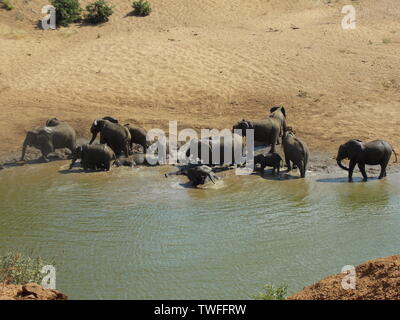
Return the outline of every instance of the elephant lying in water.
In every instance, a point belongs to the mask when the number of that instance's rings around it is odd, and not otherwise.
[[[48,162],[47,158],[48,154],[53,152],[57,149],[65,148],[69,149],[72,154],[75,150],[76,144],[76,133],[74,129],[65,122],[57,119],[58,118],[54,118],[46,121],[46,126],[34,129],[27,132],[26,137],[23,144],[22,153],[20,160],[24,161],[26,150],[28,146],[34,147],[40,150],[42,154],[41,158],[44,162]]]
[[[179,170],[180,171],[168,174],[165,174],[165,178],[171,175],[184,175],[188,177],[191,182],[194,186],[202,185],[207,183],[210,181],[215,184],[215,182],[218,178],[212,170],[211,168],[205,165],[197,165],[193,166],[189,166]]]
[[[77,159],[81,159],[81,165],[84,170],[88,170],[89,169],[94,170],[101,169],[106,171],[110,171],[111,163],[116,160],[116,156],[114,152],[110,147],[105,144],[88,145],[86,144],[76,148],[73,155],[73,159],[70,165],[71,170]]]
[[[377,140],[369,142],[362,142],[361,140],[353,139],[340,146],[338,152],[336,159],[339,167],[349,172],[347,181],[352,182],[352,177],[355,166],[357,164],[363,176],[363,181],[367,181],[368,177],[365,170],[365,165],[381,165],[381,171],[379,177],[381,179],[386,176],[386,169],[392,153],[394,153],[396,158],[394,162],[397,162],[397,155],[395,151],[388,142],[381,140]],[[342,162],[345,158],[350,160],[349,168],[345,167]]]

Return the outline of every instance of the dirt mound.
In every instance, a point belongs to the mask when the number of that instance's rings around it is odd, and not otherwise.
[[[37,284],[33,283],[22,285],[12,285],[0,284],[0,300],[66,300],[69,298],[63,294],[56,290],[49,289],[45,289],[41,286]]]
[[[397,255],[368,261],[356,267],[356,288],[347,290],[343,289],[341,283],[346,274],[342,273],[330,276],[313,284],[305,288],[301,291],[289,297],[290,300],[400,300],[400,255]]]

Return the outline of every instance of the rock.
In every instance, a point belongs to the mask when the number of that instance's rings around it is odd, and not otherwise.
[[[67,300],[68,298],[67,296],[56,290],[49,289],[45,289],[41,286],[35,283],[30,283],[28,284],[22,285],[4,284],[0,284],[0,300]]]

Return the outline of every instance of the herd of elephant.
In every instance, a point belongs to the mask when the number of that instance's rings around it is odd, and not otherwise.
[[[123,153],[127,159],[134,153],[134,144],[141,146],[145,154],[150,145],[147,139],[147,132],[143,128],[128,124],[122,125],[115,119],[111,117],[105,117],[94,121],[90,129],[92,137],[89,143],[77,146],[75,130],[66,122],[53,118],[46,121],[45,125],[34,129],[27,132],[22,149],[21,161],[24,161],[26,150],[28,146],[34,147],[40,150],[42,154],[41,160],[48,162],[48,155],[57,149],[66,148],[70,150],[72,155],[71,170],[77,160],[81,158],[80,165],[85,170],[110,170],[111,165],[120,163],[118,159]],[[302,179],[306,176],[309,158],[309,152],[305,143],[297,137],[293,129],[287,125],[287,116],[285,108],[281,106],[273,106],[265,119],[255,121],[241,120],[231,128],[237,132],[241,132],[241,135],[233,134],[232,143],[239,143],[243,151],[243,138],[248,130],[254,129],[254,141],[271,147],[267,154],[259,154],[254,157],[254,168],[263,172],[266,167],[272,167],[274,174],[279,174],[284,161],[276,151],[276,145],[281,144],[288,172],[295,168],[299,169]],[[397,160],[397,154],[388,142],[381,140],[365,142],[353,138],[339,147],[336,161],[340,167],[348,172],[348,179],[351,183],[355,166],[358,165],[365,182],[368,178],[365,169],[365,165],[381,165],[380,179],[386,176],[386,169],[393,152]],[[212,160],[211,139],[192,139],[187,145],[198,144],[198,154],[192,154],[192,148],[187,148],[186,155],[189,159],[197,156],[195,164],[187,166],[174,174],[185,174],[195,186],[211,181],[215,184],[217,168]],[[209,148],[209,159],[203,159],[200,150],[204,150],[204,145]],[[227,163],[222,157],[217,164],[222,165],[232,165],[235,163]],[[342,162],[345,158],[350,160],[349,167],[345,167]],[[100,144],[93,143],[100,132]],[[221,139],[220,145],[221,149],[227,141]],[[203,162],[209,164],[204,166]]]

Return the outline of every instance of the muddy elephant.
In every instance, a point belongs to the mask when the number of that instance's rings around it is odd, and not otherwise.
[[[123,152],[127,158],[129,155],[129,148],[131,137],[129,130],[125,127],[117,123],[113,122],[109,120],[102,119],[98,119],[93,122],[90,130],[92,134],[92,137],[89,144],[92,144],[96,138],[98,133],[100,133],[100,144],[108,144],[110,148],[114,151],[117,156],[120,156]]]
[[[171,175],[183,175],[187,176],[193,185],[194,186],[202,185],[211,181],[211,182],[215,184],[215,182],[218,178],[210,167],[205,165],[190,165],[186,167],[181,169],[177,172],[168,174],[165,174],[165,178]]]
[[[273,169],[273,174],[278,173],[279,175],[280,171],[281,165],[283,165],[283,161],[281,157],[278,153],[268,153],[266,154],[260,154],[255,156],[254,159],[254,164],[255,168],[259,163],[260,167],[260,171],[263,173],[265,169],[265,167],[272,167]]]
[[[336,160],[339,167],[347,171],[348,171],[348,181],[351,182],[353,181],[352,177],[355,166],[358,165],[363,177],[363,181],[367,181],[368,177],[365,169],[365,165],[381,165],[381,170],[379,180],[386,176],[386,169],[393,152],[396,158],[394,162],[397,162],[397,155],[395,151],[388,142],[381,140],[377,140],[369,142],[362,142],[361,140],[353,139],[340,146],[337,155]],[[345,167],[341,162],[345,159],[350,159],[349,168]]]
[[[279,135],[277,140],[277,144],[280,144],[279,138],[280,139],[284,138],[283,137],[284,131],[285,133],[287,128],[286,115],[286,111],[284,107],[282,106],[275,106],[270,109],[270,113],[269,117],[272,118],[277,119],[280,123],[280,130]]]
[[[278,118],[270,117],[266,120],[252,121],[248,121],[244,120],[244,119],[233,126],[233,130],[241,130],[242,137],[246,137],[246,130],[253,129],[254,131],[254,138],[255,142],[259,142],[269,146],[271,146],[270,152],[275,152],[276,146],[281,128],[281,122]]]
[[[149,143],[146,138],[147,134],[146,130],[140,127],[129,124],[125,124],[124,126],[129,130],[131,136],[130,145],[130,150],[133,150],[133,144],[137,144],[142,146],[143,148],[143,152],[146,153],[148,146],[149,148]]]
[[[102,170],[109,171],[112,163],[116,161],[116,156],[113,150],[109,146],[105,144],[101,144],[89,145],[85,144],[76,148],[74,152],[72,161],[70,165],[70,169],[72,169],[77,159],[81,159],[81,167],[85,170],[91,169],[92,170]]]
[[[243,141],[241,135],[234,134],[226,137],[220,136],[216,138],[202,139],[192,139],[189,143],[188,148],[186,152],[186,157],[189,158],[191,157],[200,159],[203,164],[216,165],[225,165],[240,164],[246,160],[242,159],[238,159],[234,154],[239,153],[242,155],[243,149]]]
[[[303,178],[306,176],[307,166],[308,168],[309,153],[308,149],[305,143],[295,136],[295,134],[293,131],[287,130],[284,135],[282,141],[283,148],[288,172],[292,170],[291,162],[299,169],[301,177]]]
[[[47,126],[39,127],[31,130],[27,132],[26,137],[23,144],[22,150],[22,154],[20,160],[24,161],[26,150],[28,146],[34,147],[40,150],[42,154],[41,160],[45,162],[49,161],[46,157],[57,149],[67,148],[73,153],[75,149],[76,145],[76,133],[74,129],[65,122],[54,118],[46,121]]]

